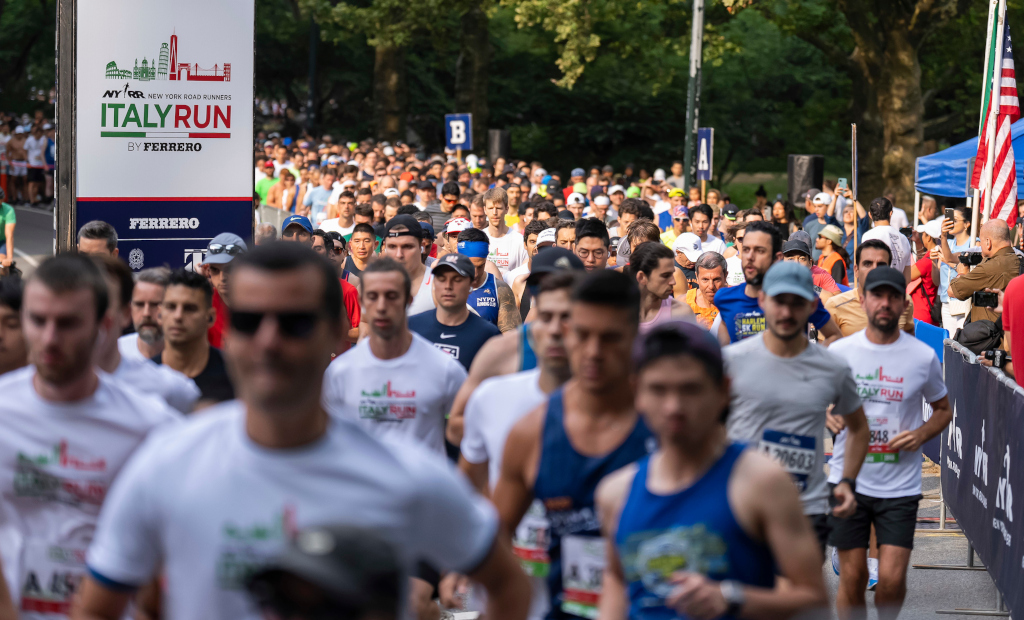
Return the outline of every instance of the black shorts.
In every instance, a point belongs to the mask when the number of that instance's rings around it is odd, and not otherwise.
[[[27,181],[33,183],[40,183],[44,182],[44,170],[41,168],[28,168],[27,173]]]
[[[824,555],[831,530],[829,515],[825,514],[812,514],[807,516],[810,521],[823,555]]]
[[[832,529],[829,539],[830,544],[841,551],[869,547],[871,524],[875,526],[877,545],[892,545],[913,550],[914,534],[916,527],[918,507],[921,495],[896,498],[875,498],[855,493],[857,505],[855,514],[848,518],[839,518],[829,515],[829,524]]]

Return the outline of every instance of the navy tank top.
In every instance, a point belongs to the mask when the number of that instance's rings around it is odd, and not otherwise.
[[[529,324],[523,324],[520,328],[520,366],[518,371],[522,371],[531,370],[537,367],[537,359],[530,340],[529,328]]]
[[[674,587],[669,581],[673,573],[679,571],[698,572],[716,581],[733,580],[750,586],[772,587],[775,579],[775,566],[772,555],[766,544],[751,539],[737,522],[728,501],[728,483],[735,463],[746,448],[745,444],[733,443],[702,477],[689,487],[672,495],[655,495],[647,489],[649,456],[641,461],[619,520],[615,541],[627,584],[630,620],[673,620],[682,616],[665,606],[665,599]]]
[[[605,560],[605,548],[594,503],[594,493],[599,482],[607,475],[638,460],[656,448],[656,441],[639,415],[631,433],[621,445],[606,455],[595,457],[581,455],[572,446],[564,427],[563,388],[551,393],[548,403],[542,437],[542,451],[533,496],[543,503],[550,530],[550,569],[547,580],[551,597],[549,618],[596,617]]]
[[[497,294],[497,287],[494,275],[488,272],[487,277],[482,285],[469,293],[468,300],[469,305],[477,312],[479,316],[497,326],[499,312]]]

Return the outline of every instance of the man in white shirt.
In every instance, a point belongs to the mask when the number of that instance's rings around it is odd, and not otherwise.
[[[906,280],[910,280],[910,269],[914,261],[911,245],[907,237],[901,233],[892,220],[894,211],[893,205],[887,198],[879,197],[871,201],[868,209],[868,213],[873,223],[873,228],[863,234],[861,242],[873,239],[877,239],[885,243],[890,249],[892,253],[891,267],[901,272]]]
[[[111,330],[107,284],[93,260],[81,254],[62,254],[41,263],[25,287],[22,311],[30,365],[0,377],[0,414],[5,424],[0,440],[0,557],[8,586],[22,619],[66,618],[69,614],[73,588],[66,586],[85,575],[84,557],[109,487],[131,454],[155,426],[176,420],[179,416],[158,398],[140,394],[95,368],[91,361],[101,333]]]
[[[27,176],[27,191],[30,204],[34,205],[39,202],[38,197],[42,191],[45,178],[45,152],[48,145],[47,139],[40,124],[36,124],[32,128],[31,133],[25,141],[24,146],[27,156],[28,171]]]
[[[104,270],[109,294],[108,313],[113,328],[100,338],[96,347],[95,362],[99,368],[111,374],[126,385],[141,393],[159,396],[169,405],[181,413],[190,413],[200,396],[200,391],[194,381],[183,374],[163,365],[158,365],[148,359],[129,358],[120,354],[116,335],[131,323],[130,306],[134,286],[133,275],[128,265],[119,259],[106,256],[94,257]]]
[[[829,351],[843,359],[851,368],[869,425],[871,437],[866,458],[854,485],[857,508],[855,514],[847,518],[830,517],[830,543],[838,550],[840,581],[836,602],[840,617],[848,617],[853,610],[865,606],[864,592],[868,582],[867,551],[873,524],[879,552],[878,577],[874,600],[882,617],[896,618],[906,595],[906,573],[914,541],[918,504],[921,497],[921,446],[946,428],[953,417],[937,354],[927,345],[899,329],[899,321],[906,304],[906,281],[899,271],[883,265],[872,270],[865,279],[862,303],[868,317],[868,328],[833,343]],[[843,475],[848,431],[844,430],[837,436],[830,465],[829,483],[836,485]],[[922,416],[922,400],[931,404],[932,416],[925,422]]]
[[[462,365],[421,336],[408,329],[407,310],[412,300],[410,276],[397,261],[384,257],[374,262],[363,272],[361,298],[363,313],[369,326],[369,336],[349,351],[335,359],[327,370],[324,380],[324,405],[331,413],[359,425],[372,435],[385,439],[416,443],[443,456],[445,421],[457,393],[466,377],[466,371]]]
[[[225,350],[239,381],[240,401],[225,403],[146,444],[116,483],[87,557],[90,574],[80,588],[77,617],[110,620],[120,619],[135,589],[161,574],[165,620],[210,618],[259,619],[244,590],[246,578],[276,556],[299,529],[330,524],[371,528],[394,547],[407,571],[420,559],[441,569],[465,571],[489,591],[488,617],[500,620],[524,620],[529,598],[528,584],[504,542],[498,542],[495,511],[454,476],[444,462],[413,445],[392,450],[353,424],[330,415],[321,404],[321,385],[335,345],[341,337],[340,318],[342,294],[334,266],[301,244],[268,244],[238,258],[230,290],[232,313]]]
[[[711,223],[714,218],[714,213],[710,206],[702,204],[689,208],[690,224],[690,232],[696,234],[700,239],[703,251],[713,251],[724,255],[726,247],[722,239],[716,236],[710,231]]]
[[[160,321],[160,310],[164,297],[170,271],[165,267],[158,267],[143,270],[136,274],[131,300],[131,316],[135,332],[118,338],[118,348],[122,356],[138,360],[148,360],[162,353],[164,345],[162,328]]]
[[[317,227],[325,231],[335,231],[344,236],[351,234],[355,226],[355,216],[354,212],[356,199],[354,194],[348,191],[344,191],[340,195],[337,201],[336,210],[336,217],[325,220]]]
[[[490,250],[487,258],[497,266],[502,275],[528,262],[529,257],[523,243],[523,235],[509,228],[505,221],[505,216],[508,211],[508,196],[504,189],[496,187],[485,192],[483,196],[484,210],[487,220],[487,226],[484,230],[490,241]]]

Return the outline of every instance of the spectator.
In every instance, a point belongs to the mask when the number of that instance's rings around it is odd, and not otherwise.
[[[878,197],[871,202],[868,208],[868,213],[873,223],[873,228],[862,235],[863,242],[873,239],[881,240],[890,248],[892,258],[890,266],[902,272],[906,281],[910,280],[910,267],[913,262],[912,250],[908,239],[891,221],[894,212],[894,208],[890,200],[884,197]]]
[[[275,241],[278,239],[277,229],[272,224],[264,223],[257,226],[255,231],[254,242],[257,246]]]
[[[78,251],[84,254],[107,255],[117,257],[119,253],[117,245],[118,239],[116,230],[108,223],[98,220],[93,220],[82,226],[78,232]]]
[[[4,270],[9,269],[13,263],[14,249],[14,232],[17,218],[15,209],[9,204],[4,201],[6,197],[2,188],[0,188],[0,266]]]
[[[799,225],[795,221],[795,217],[793,208],[785,202],[778,200],[772,205],[771,220],[783,241],[787,240],[792,233],[799,229]]]
[[[941,325],[941,304],[937,296],[939,275],[938,260],[940,253],[938,246],[939,240],[942,235],[942,219],[933,219],[916,227],[916,231],[921,234],[921,240],[926,252],[911,268],[911,276],[913,280],[909,286],[914,304],[914,318],[933,325]]]
[[[803,222],[803,228],[810,236],[812,240],[817,238],[819,233],[827,226],[832,225],[838,226],[839,222],[832,216],[827,214],[828,209],[833,200],[833,196],[821,191],[812,198],[811,203],[813,211]],[[811,259],[816,263],[820,257],[822,252],[815,246],[812,250]]]
[[[970,271],[966,265],[961,264],[957,266],[958,275],[949,284],[948,293],[950,297],[961,300],[968,300],[973,293],[987,289],[1004,290],[1009,282],[1020,273],[1019,259],[1012,250],[1010,231],[1005,221],[994,219],[981,226],[980,242],[983,261]],[[971,321],[986,320],[997,321],[1000,315],[992,307],[974,306],[971,312]]]
[[[22,328],[21,311],[23,292],[23,283],[19,276],[0,278],[0,374],[6,373],[27,365],[28,361],[27,345]]]
[[[941,253],[939,266],[940,276],[938,291],[941,303],[942,325],[952,336],[962,325],[966,317],[967,304],[949,296],[948,289],[950,282],[956,275],[956,270],[959,265],[958,255],[975,246],[971,233],[972,210],[962,206],[954,207],[952,220],[947,219],[943,220],[942,231],[939,248]]]
[[[834,281],[849,287],[847,273],[850,256],[842,244],[842,231],[837,225],[830,225],[823,228],[818,234],[816,245],[821,253],[816,265],[831,275]]]
[[[857,288],[834,296],[825,303],[825,308],[830,314],[844,337],[849,336],[866,328],[868,319],[861,301],[864,295],[865,280],[869,272],[880,266],[889,266],[892,254],[888,246],[882,241],[875,239],[866,241],[858,246],[855,256],[855,276]],[[899,321],[899,328],[910,334],[914,334],[913,305],[910,301]]]

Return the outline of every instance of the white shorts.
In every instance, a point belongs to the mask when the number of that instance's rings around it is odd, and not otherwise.
[[[948,303],[943,303],[941,309],[942,323],[942,327],[948,331],[951,338],[955,336],[956,330],[962,327],[966,318],[966,314],[962,314],[954,315],[950,314],[949,305]]]
[[[22,177],[27,176],[27,161],[11,161],[10,164],[10,175],[16,177]]]

